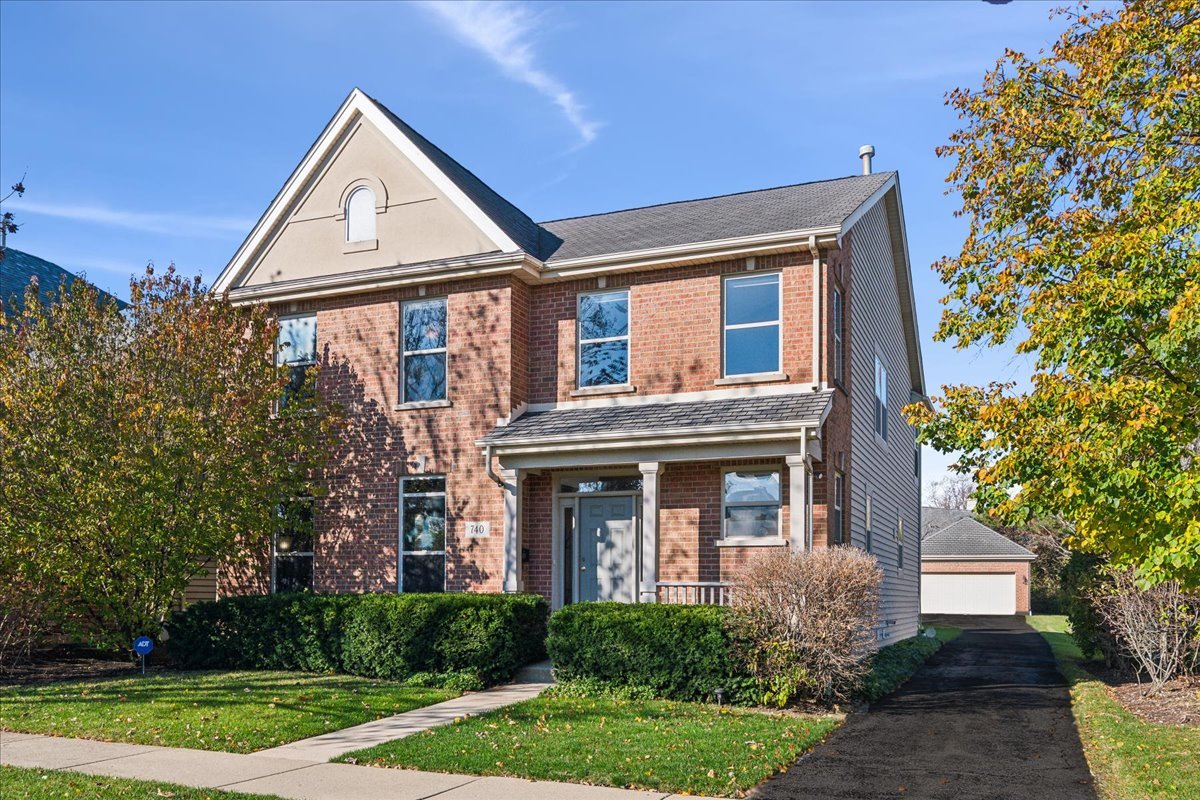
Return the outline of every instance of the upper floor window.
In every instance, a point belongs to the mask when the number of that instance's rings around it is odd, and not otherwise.
[[[880,357],[876,355],[875,364],[875,380],[874,419],[876,433],[886,442],[888,431],[887,385],[887,370]]]
[[[729,277],[724,280],[724,376],[731,376],[781,372],[782,327],[781,322],[781,274],[767,274]]]
[[[629,290],[613,290],[579,295],[578,308],[578,381],[579,388],[629,384]]]
[[[724,473],[723,510],[723,530],[725,538],[755,538],[779,535],[779,517],[781,498],[780,473],[776,471],[729,471]]]
[[[403,348],[402,353],[402,403],[446,400],[447,354],[447,303],[445,298],[405,302],[402,307]]]
[[[317,363],[317,317],[315,313],[280,318],[277,339],[276,362],[277,366],[286,366],[290,368],[289,382],[280,401],[280,408],[284,407],[291,398],[299,396],[305,390],[310,368]]]
[[[346,239],[348,243],[376,240],[376,200],[374,191],[370,187],[363,186],[353,190],[347,199],[345,211],[346,223]]]
[[[842,291],[835,286],[832,295],[832,306],[831,310],[833,342],[833,379],[839,383],[844,383],[844,299]]]

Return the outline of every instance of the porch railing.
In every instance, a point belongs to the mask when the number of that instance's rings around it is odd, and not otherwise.
[[[657,582],[657,602],[665,604],[708,605],[727,605],[731,601],[732,585],[722,582]]]

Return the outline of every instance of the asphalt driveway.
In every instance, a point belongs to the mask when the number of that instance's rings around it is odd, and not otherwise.
[[[1023,800],[1093,800],[1096,796],[1071,713],[1068,689],[1043,638],[1018,617],[941,617],[932,621],[964,629],[961,636],[940,650],[902,689],[864,713],[850,715],[846,724],[823,745],[753,792],[752,797],[795,800],[823,798],[909,798],[958,800],[1016,798]]]

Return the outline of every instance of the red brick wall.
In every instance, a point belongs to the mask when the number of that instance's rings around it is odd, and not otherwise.
[[[1007,562],[985,561],[921,561],[921,573],[940,574],[950,573],[957,574],[977,574],[1016,573],[1016,613],[1027,615],[1030,611],[1030,562],[1026,561]]]

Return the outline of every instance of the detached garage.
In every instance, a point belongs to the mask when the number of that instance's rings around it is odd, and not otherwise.
[[[1036,557],[1033,553],[976,520],[970,512],[926,507],[922,511],[921,571],[921,614],[1009,615],[1030,613],[1030,563]]]

